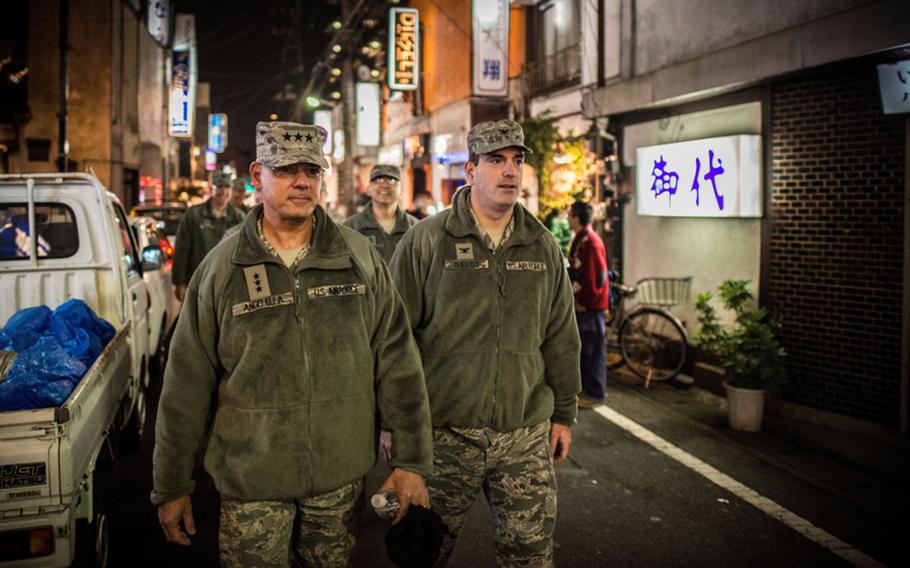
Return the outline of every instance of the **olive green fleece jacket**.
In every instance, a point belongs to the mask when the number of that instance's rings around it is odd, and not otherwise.
[[[417,223],[418,219],[407,213],[399,206],[396,210],[395,225],[391,234],[385,232],[376,219],[370,202],[365,207],[363,211],[344,221],[344,225],[356,230],[368,238],[375,246],[386,263],[390,261],[400,240],[410,227]]]
[[[241,230],[226,238],[206,257],[191,280],[172,343],[157,417],[152,501],[157,504],[191,493],[194,487],[191,477],[196,450],[208,439],[204,464],[221,495],[246,500],[279,500],[319,495],[363,477],[376,464],[379,417],[396,437],[391,466],[427,475],[432,471],[432,446],[429,409],[420,360],[400,297],[379,254],[362,235],[334,223],[320,207],[315,209],[316,226],[311,252],[292,270],[267,251],[256,230],[261,204],[249,213]],[[216,390],[214,421],[206,432],[210,405]]]
[[[211,210],[211,199],[203,203],[190,207],[182,218],[177,231],[172,269],[172,281],[175,285],[188,284],[194,272],[205,257],[221,240],[228,229],[241,223],[244,218],[244,213],[227,204],[224,217],[216,217]]]
[[[484,245],[475,227],[469,209],[470,186],[465,186],[454,195],[452,208],[420,222],[403,237],[389,267],[404,300],[422,357],[434,427],[489,427],[502,432],[547,421],[567,425],[573,424],[577,413],[576,395],[580,392],[580,342],[573,306],[573,295],[564,260],[557,243],[541,223],[520,204],[514,205],[514,230],[495,255]]]

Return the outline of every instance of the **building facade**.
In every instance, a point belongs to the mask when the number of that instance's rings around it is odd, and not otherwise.
[[[160,199],[163,185],[176,174],[176,145],[167,136],[167,78],[169,49],[151,37],[147,20],[147,2],[108,0],[74,0],[64,3],[47,0],[16,3],[3,32],[11,53],[18,53],[25,72],[21,89],[9,100],[15,111],[0,113],[0,138],[7,139],[0,147],[0,168],[7,173],[55,172],[61,169],[61,150],[65,150],[67,171],[92,171],[107,188],[119,197],[127,208],[150,196]],[[61,149],[59,115],[66,108],[66,142]],[[61,27],[65,21],[67,50],[61,53]],[[61,62],[66,68],[66,87],[61,89]],[[60,13],[63,3],[68,13]]]
[[[896,1],[831,0],[809,3],[702,0],[682,4],[652,0],[605,0],[601,3],[584,1],[596,15],[582,43],[597,46],[583,89],[584,116],[609,122],[608,132],[617,138],[623,176],[619,189],[624,196],[621,257],[626,283],[648,276],[693,276],[693,292],[713,290],[726,278],[749,279],[762,304],[783,317],[789,374],[782,411],[847,424],[872,424],[906,433],[908,393],[907,222],[908,115],[883,113],[877,67],[910,59],[910,30],[900,22],[910,21],[910,4]],[[692,182],[680,171],[677,185],[669,155],[676,150],[729,141],[754,145],[755,167],[747,170],[742,163],[727,164],[727,175],[736,173],[746,185],[757,188],[757,210],[733,215],[654,213],[651,206],[701,198],[701,207],[722,199],[702,175],[723,169],[711,156],[700,156]],[[681,316],[693,329],[696,314],[682,309]]]

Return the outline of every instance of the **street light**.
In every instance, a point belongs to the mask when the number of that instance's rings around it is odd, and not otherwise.
[[[305,101],[308,107],[315,109],[319,107],[321,103],[320,97],[315,96],[311,95],[306,97]]]

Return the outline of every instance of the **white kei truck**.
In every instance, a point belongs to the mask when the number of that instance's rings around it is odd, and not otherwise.
[[[78,173],[0,175],[0,327],[19,309],[45,304],[52,310],[70,298],[79,298],[115,327],[115,335],[63,404],[57,407],[0,412],[0,567],[16,566],[33,567],[107,564],[108,520],[105,514],[104,487],[121,447],[139,445],[145,421],[145,389],[148,385],[148,294],[142,271],[160,269],[163,259],[151,252],[146,256],[139,250],[120,202],[93,175]]]

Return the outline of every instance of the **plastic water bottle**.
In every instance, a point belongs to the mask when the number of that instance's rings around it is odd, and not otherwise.
[[[378,516],[385,520],[392,520],[397,514],[401,506],[398,494],[393,491],[386,491],[380,493],[374,494],[371,499],[371,504]]]

